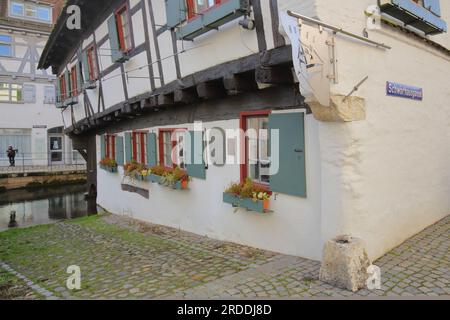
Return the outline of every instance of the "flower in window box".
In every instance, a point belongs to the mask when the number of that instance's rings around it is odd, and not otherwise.
[[[174,168],[167,168],[161,165],[153,167],[149,170],[149,177],[150,181],[171,187],[175,189],[183,190],[188,188],[188,183],[189,185],[190,178],[187,173],[178,167]]]
[[[264,213],[269,211],[270,203],[271,193],[255,183],[251,179],[247,179],[244,183],[235,183],[230,186],[225,192],[223,198],[224,202],[229,203],[236,207],[242,207],[254,211]]]
[[[146,165],[144,164],[139,163],[134,160],[130,163],[125,164],[124,169],[124,175],[132,179],[136,179],[144,181],[146,178],[148,174],[148,169]]]
[[[100,161],[100,167],[105,170],[113,173],[117,172],[118,165],[115,159],[107,158],[105,158]]]

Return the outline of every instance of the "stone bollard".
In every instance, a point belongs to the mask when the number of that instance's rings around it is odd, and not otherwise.
[[[371,264],[367,254],[363,240],[349,236],[340,236],[327,242],[324,248],[322,265],[320,271],[320,280],[336,287],[349,290],[355,292],[366,287],[366,283],[369,277],[367,270]]]

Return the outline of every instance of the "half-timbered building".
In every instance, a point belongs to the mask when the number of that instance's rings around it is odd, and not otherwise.
[[[64,128],[60,110],[55,108],[55,77],[50,70],[38,70],[37,66],[42,52],[63,5],[63,0],[54,0],[41,2],[22,0],[0,0],[0,152],[0,166],[9,166],[6,151],[9,145],[18,150],[16,165],[53,165],[77,161],[78,153],[73,153],[70,140],[64,134]]]
[[[77,148],[87,155],[91,197],[108,211],[193,232],[210,237],[320,260],[324,241],[340,234],[348,234],[365,239],[371,258],[376,258],[414,234],[448,214],[450,210],[449,137],[449,40],[446,21],[450,19],[449,1],[375,0],[130,0],[97,1],[73,0],[68,2],[51,35],[40,61],[41,69],[51,67],[58,78],[57,105],[62,111],[67,133]],[[177,167],[191,178],[188,187],[167,188],[158,178],[138,174],[133,180],[124,174],[132,163],[149,167]],[[271,194],[270,207],[258,207],[259,201],[244,201],[223,192],[234,182],[248,179]],[[98,163],[106,158],[116,160],[118,170],[106,170]],[[68,28],[78,17],[81,22],[81,29]],[[250,129],[257,135],[242,134]]]

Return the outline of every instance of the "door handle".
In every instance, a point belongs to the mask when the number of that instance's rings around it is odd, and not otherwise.
[[[304,152],[303,149],[295,149],[294,151],[297,153],[303,153]]]

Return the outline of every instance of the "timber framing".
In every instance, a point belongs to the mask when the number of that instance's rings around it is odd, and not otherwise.
[[[178,106],[188,106],[197,102],[211,101],[248,92],[258,92],[258,83],[287,86],[294,91],[295,83],[292,71],[292,55],[290,46],[284,46],[275,49],[259,53],[215,66],[174,81],[145,94],[130,98],[101,112],[79,121],[70,127],[66,129],[66,133],[70,136],[102,131],[107,127],[115,123],[137,118],[148,112],[163,110]],[[299,98],[298,107],[308,108]]]

